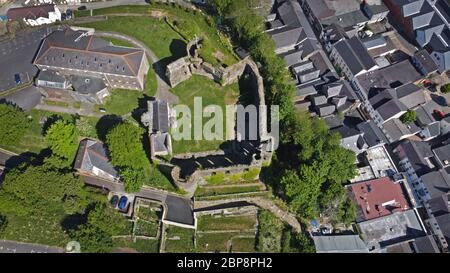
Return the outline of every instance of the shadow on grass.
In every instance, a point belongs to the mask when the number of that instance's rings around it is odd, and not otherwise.
[[[170,49],[171,55],[172,56],[164,58],[153,64],[153,67],[157,75],[162,79],[168,84],[169,84],[169,82],[165,74],[167,65],[176,60],[187,55],[186,50],[187,43],[182,40],[178,39],[173,39],[170,45]]]
[[[100,118],[96,125],[96,128],[97,134],[100,140],[104,142],[106,141],[106,136],[111,129],[112,129],[123,121],[122,117],[115,115],[105,115]]]

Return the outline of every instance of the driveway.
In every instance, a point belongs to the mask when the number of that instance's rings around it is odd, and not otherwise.
[[[63,248],[44,245],[27,243],[19,242],[16,241],[0,240],[0,253],[64,253],[65,251]]]
[[[42,96],[38,88],[34,86],[30,86],[15,92],[4,97],[0,97],[0,102],[4,101],[7,102],[14,104],[21,108],[25,111],[28,111],[36,107],[40,102]]]

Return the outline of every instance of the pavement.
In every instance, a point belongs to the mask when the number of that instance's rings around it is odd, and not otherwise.
[[[16,105],[21,108],[25,111],[28,111],[34,108],[40,103],[42,95],[41,94],[38,87],[33,86],[29,86],[22,89],[20,90],[8,95],[4,97],[0,97],[0,102],[5,101]]]
[[[66,251],[62,248],[37,244],[26,243],[14,241],[0,240],[0,253],[63,253]]]
[[[0,42],[0,92],[16,87],[14,75],[19,74],[22,82],[26,82],[31,81],[38,71],[37,67],[32,64],[35,55],[39,48],[43,38],[49,34],[50,28],[44,27],[42,28],[30,30],[17,33],[15,38]]]

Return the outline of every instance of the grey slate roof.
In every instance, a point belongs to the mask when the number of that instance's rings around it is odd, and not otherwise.
[[[336,106],[331,104],[324,104],[316,107],[318,114],[322,117],[333,114],[335,112],[336,108]]]
[[[56,71],[52,70],[40,70],[40,71],[37,77],[37,80],[39,80],[51,82],[63,83],[67,81],[66,77],[60,74]]]
[[[400,140],[406,137],[414,135],[420,132],[421,130],[415,123],[407,124],[407,125],[402,123],[399,119],[391,119],[383,124],[382,126],[386,133],[390,143],[392,143]]]
[[[93,168],[95,167],[109,174],[114,177],[119,177],[117,172],[112,165],[107,155],[106,149],[101,141],[96,141],[88,139],[83,139],[80,143],[77,155],[75,161],[74,165],[74,169],[78,169],[83,171],[92,172]]]
[[[450,214],[445,214],[435,218],[437,222],[444,237],[448,244],[450,244]]]
[[[444,166],[450,165],[450,144],[437,148],[433,149],[433,154],[434,152],[437,161]]]
[[[450,192],[450,177],[444,170],[440,170],[438,171],[434,171],[423,175],[421,178],[426,187],[430,193],[431,197],[431,198],[435,198],[447,193]]]
[[[413,244],[414,244],[416,252],[419,253],[440,253],[438,246],[432,235],[429,235],[421,237],[415,239]]]
[[[438,68],[436,64],[433,60],[429,53],[424,49],[421,49],[414,54],[414,58],[415,58],[417,62],[419,62],[421,66],[425,71],[426,75],[427,74],[434,72],[438,70]]]
[[[42,44],[34,61],[35,65],[44,65],[59,68],[84,70],[116,75],[129,76],[137,76],[143,59],[146,58],[144,51],[139,49],[114,46],[109,42],[100,38],[92,36],[84,36],[78,38],[86,32],[74,31],[69,28],[62,30],[56,30],[45,39]]]
[[[313,238],[316,249],[316,253],[368,253],[369,251],[367,246],[358,235],[338,235],[336,236],[314,236]]]
[[[418,141],[404,140],[398,145],[397,149],[400,149],[399,157],[401,158],[407,157],[412,167],[415,171],[418,176],[421,176],[431,171],[430,167],[425,159],[425,158],[429,158],[433,156],[429,143]]]
[[[378,93],[383,90],[388,89],[396,88],[408,83],[413,83],[421,79],[422,76],[416,69],[409,60],[406,60],[401,62],[394,64],[384,68],[373,71],[360,75],[356,77],[358,81],[362,88],[361,92],[362,91],[367,98],[370,98]],[[402,73],[398,73],[399,70]]]
[[[384,134],[381,130],[375,123],[373,120],[369,120],[369,121],[358,124],[357,127],[364,135],[363,136],[365,140],[369,147],[373,147],[382,144],[387,144],[388,142],[385,135]]]
[[[364,46],[359,38],[356,36],[347,40],[343,40],[333,45],[346,64],[354,76],[364,70],[369,70],[377,65]]]
[[[95,94],[100,91],[105,90],[106,86],[104,82],[101,78],[90,77],[86,77],[71,75],[69,78],[75,91],[82,94]]]
[[[159,131],[164,133],[168,132],[169,128],[169,106],[167,102],[159,100],[154,100],[156,101],[149,101],[148,104],[149,110],[152,120],[152,128],[150,128],[154,131]]]

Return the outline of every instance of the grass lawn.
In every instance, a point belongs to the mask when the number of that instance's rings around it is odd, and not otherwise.
[[[195,12],[191,10],[187,11],[183,9],[169,5],[159,4],[142,6],[140,5],[118,6],[94,10],[94,15],[120,14],[131,13],[145,14],[150,15],[152,11],[159,11],[164,13],[169,19],[170,24],[188,40],[192,40],[195,36],[203,38],[203,46],[199,52],[201,56],[208,62],[217,65],[222,64],[226,66],[233,64],[238,60],[232,49],[232,46],[229,40],[217,30],[217,27],[211,17],[197,11]],[[162,19],[161,22],[165,23]]]
[[[30,119],[30,127],[21,140],[17,143],[13,145],[6,145],[2,144],[0,139],[0,147],[11,151],[19,154],[27,151],[37,153],[48,146],[42,133],[42,124],[40,124],[41,119],[47,118],[56,115],[68,120],[72,115],[61,113],[57,113],[39,110],[34,109],[28,112]]]
[[[135,243],[132,239],[122,238],[115,238],[113,239],[114,243],[114,247],[117,248],[131,248],[141,253],[158,253],[159,251],[159,240],[147,239],[136,239]]]
[[[79,24],[84,27],[91,27],[101,31],[113,31],[125,34],[133,37],[139,40],[151,49],[159,59],[170,58],[176,59],[187,54],[185,51],[186,43],[181,36],[172,29],[163,20],[159,20],[148,17],[116,17],[112,16],[108,20],[90,23]]]
[[[183,228],[175,226],[168,226],[166,231],[165,252],[178,253],[193,252],[195,248],[194,246],[194,242],[195,230]]]
[[[64,107],[69,107],[69,104],[67,102],[57,101],[52,100],[44,99],[44,103],[47,105],[51,106]]]
[[[107,40],[109,40],[113,45],[118,46],[129,47],[134,47],[132,48],[136,47],[132,44],[128,42],[121,39],[114,38],[112,37],[108,37]],[[106,39],[105,37],[104,39]]]
[[[252,185],[248,186],[242,185],[238,185],[240,186],[224,187],[220,188],[206,187],[200,187],[196,190],[195,195],[197,197],[213,196],[217,195],[228,194],[232,194],[248,192],[255,192],[260,191],[262,190],[261,186],[257,185]]]
[[[218,105],[223,109],[223,113],[225,113],[225,105],[235,104],[239,95],[239,87],[237,83],[223,87],[208,78],[202,76],[194,75],[188,80],[180,84],[171,90],[180,98],[179,104],[187,105],[190,109],[192,118],[194,111],[194,97],[202,97],[202,104],[203,108],[209,105]],[[177,154],[189,152],[196,152],[213,150],[217,150],[224,140],[178,140],[172,139],[173,153]],[[223,133],[223,138],[225,138],[225,118],[224,116]],[[191,132],[191,136],[193,139],[193,130],[195,129],[192,124]],[[203,124],[209,120],[209,118],[203,118]],[[179,128],[182,130],[185,128]]]
[[[212,175],[209,176],[205,178],[209,185],[216,185],[233,184],[250,183],[255,182],[260,172],[260,169],[256,168],[252,168],[247,171],[240,173],[228,175],[226,175],[223,173],[219,173]]]
[[[256,252],[256,238],[254,237],[236,237],[232,239],[232,252],[249,252],[253,253]]]
[[[139,99],[143,97],[143,93],[141,91],[133,90],[117,89],[111,90],[111,94],[105,101],[104,105],[98,105],[97,108],[103,107],[108,114],[113,114],[121,116],[127,114],[131,112],[138,107],[139,103]]]
[[[217,217],[209,215],[204,215],[198,218],[198,231],[210,231],[233,230],[244,230],[255,229],[256,221],[256,215],[245,215],[237,216]]]
[[[228,241],[232,240],[233,245],[235,240],[236,236],[240,236],[244,235],[253,236],[253,238],[248,238],[255,241],[255,233],[240,233],[236,232],[228,233],[197,233],[197,248],[199,252],[226,252],[228,251],[227,247]],[[238,241],[238,248],[245,248],[245,246],[241,246],[242,242]],[[233,246],[231,251],[237,251]],[[251,247],[247,246],[247,250]]]
[[[150,67],[147,76],[145,84],[145,94],[150,97],[154,97],[156,95],[157,89],[157,85],[156,72],[155,72],[150,63]]]

